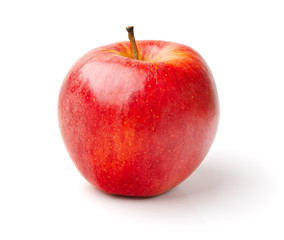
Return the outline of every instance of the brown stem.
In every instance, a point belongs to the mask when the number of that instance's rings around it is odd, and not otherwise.
[[[139,60],[138,53],[138,51],[134,35],[134,26],[129,26],[127,27],[126,28],[127,32],[128,30],[128,37],[131,43],[132,49],[133,54],[135,59]]]

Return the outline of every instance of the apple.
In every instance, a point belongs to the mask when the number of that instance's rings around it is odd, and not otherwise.
[[[128,28],[130,41],[120,42],[93,49],[79,59],[71,69],[64,80],[59,95],[58,114],[60,130],[65,144],[71,158],[79,171],[88,181],[99,189],[107,193],[126,196],[147,197],[159,195],[173,188],[186,179],[200,164],[210,149],[216,134],[219,117],[219,107],[217,91],[211,71],[201,56],[194,50],[188,46],[172,42],[147,40],[135,42],[132,26]]]

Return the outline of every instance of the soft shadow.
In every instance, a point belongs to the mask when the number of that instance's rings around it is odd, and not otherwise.
[[[120,200],[137,201],[152,201],[156,199],[163,198],[171,199],[180,198],[184,198],[190,196],[208,194],[213,193],[211,192],[221,191],[231,185],[238,180],[238,170],[240,167],[233,166],[240,160],[234,155],[232,156],[224,155],[216,155],[216,154],[207,157],[202,164],[198,167],[194,173],[190,176],[182,183],[173,189],[167,192],[157,196],[151,197],[136,197],[116,195],[112,195],[104,192],[97,189],[91,185],[86,186],[89,192],[89,193],[97,195],[98,194],[104,197]]]
[[[237,214],[245,209],[251,209],[256,208],[256,201],[261,198],[263,194],[268,194],[267,185],[263,184],[268,180],[264,173],[266,168],[256,163],[259,162],[249,156],[233,153],[211,153],[188,179],[173,189],[159,196],[147,198],[127,197],[106,194],[88,185],[84,192],[92,199],[98,200],[107,208],[111,208],[113,212],[120,214],[127,214],[130,216],[138,214],[146,219],[150,215],[158,220],[167,219],[171,216],[174,218],[187,218],[195,214],[199,215],[202,212],[211,212],[212,215],[221,213],[226,216],[227,211],[233,211]]]
[[[173,198],[183,198],[191,196],[204,195],[208,195],[217,192],[221,191],[229,187],[238,178],[237,174],[233,168],[222,166],[214,165],[215,159],[210,157],[206,160],[208,163],[204,162],[193,174],[182,183],[178,186],[172,191],[168,192],[168,197]]]
[[[194,173],[172,191],[168,192],[168,198],[171,199],[186,198],[203,197],[207,197],[215,195],[229,193],[250,187],[256,184],[255,179],[259,178],[261,173],[254,167],[254,171],[252,171],[251,165],[254,165],[255,159],[251,158],[251,157],[234,153],[230,154],[230,153],[214,153],[209,155]],[[264,170],[259,168],[262,166],[258,166],[258,170]]]

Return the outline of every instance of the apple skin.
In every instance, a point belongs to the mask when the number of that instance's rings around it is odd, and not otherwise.
[[[115,43],[91,50],[76,62],[67,75],[62,85],[59,96],[58,114],[60,130],[65,144],[71,158],[82,175],[92,184],[101,190],[111,194],[141,197],[148,197],[161,194],[175,187],[189,176],[200,164],[208,152],[215,137],[219,119],[219,107],[217,91],[213,77],[209,68],[203,59],[196,51],[185,45],[170,42],[150,41],[137,41],[141,61],[134,59],[132,53],[130,42]]]

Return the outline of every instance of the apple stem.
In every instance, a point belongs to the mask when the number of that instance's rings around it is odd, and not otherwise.
[[[127,27],[126,28],[127,32],[128,30],[128,37],[131,43],[132,49],[133,54],[135,59],[139,60],[138,53],[138,51],[134,35],[134,26],[129,26]]]

